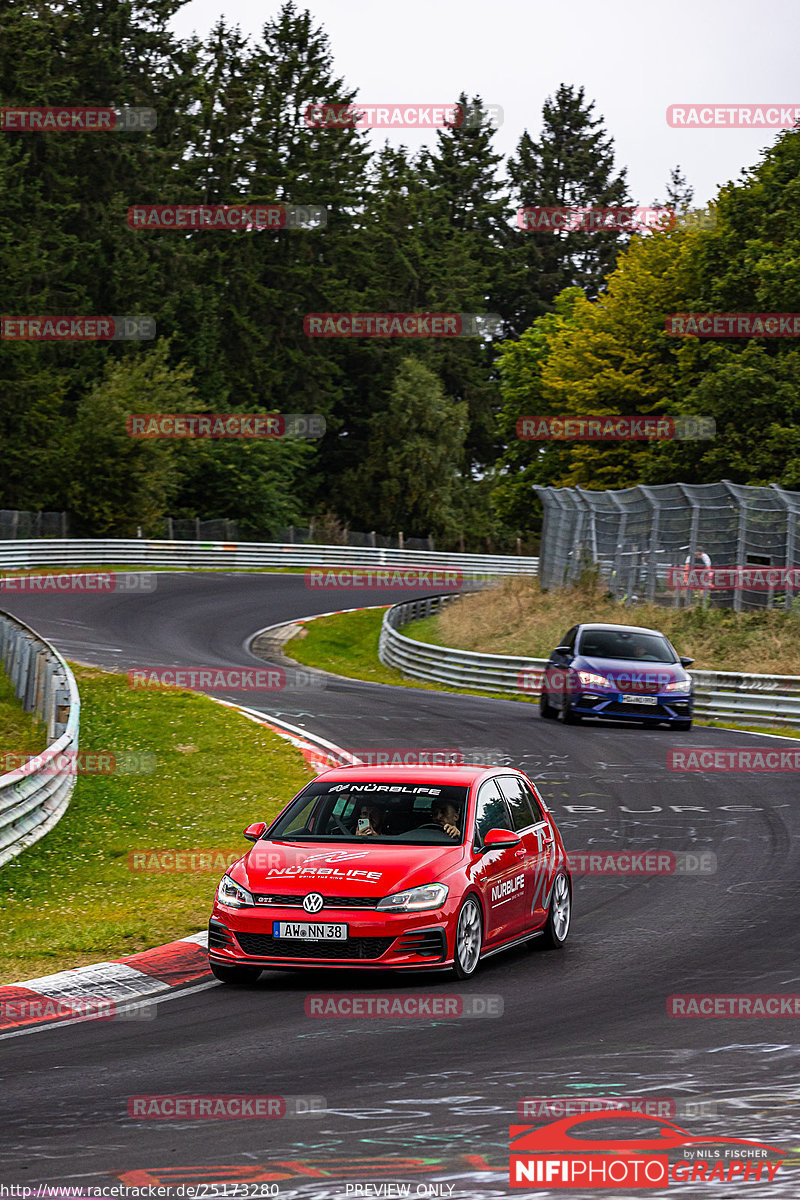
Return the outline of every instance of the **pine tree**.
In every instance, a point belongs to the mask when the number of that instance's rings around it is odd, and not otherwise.
[[[626,169],[615,169],[613,141],[605,131],[603,117],[594,115],[594,102],[586,102],[584,89],[561,84],[554,97],[547,100],[543,108],[543,130],[536,140],[525,130],[507,167],[517,208],[538,206],[603,207],[629,204]],[[580,286],[590,298],[599,293],[627,237],[617,231],[526,231],[515,229],[512,239],[513,250],[507,268],[500,310],[517,336],[538,316],[551,310],[555,297],[567,287]]]

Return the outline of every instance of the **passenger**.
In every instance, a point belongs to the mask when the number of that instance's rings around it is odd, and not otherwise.
[[[381,833],[383,822],[383,812],[373,805],[362,804],[357,822],[356,832],[358,836],[375,836]]]
[[[432,820],[441,826],[452,839],[460,838],[461,834],[457,823],[459,816],[457,808],[451,802],[439,801],[432,806]]]

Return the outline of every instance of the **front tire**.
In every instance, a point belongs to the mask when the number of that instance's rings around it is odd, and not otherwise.
[[[539,704],[540,715],[542,719],[553,720],[557,718],[557,710],[552,706],[547,698],[546,694],[543,690],[540,695]]]
[[[678,721],[672,723],[672,728],[678,731],[689,731],[692,727],[692,719],[688,720]]]
[[[572,709],[571,703],[565,696],[563,700],[562,720],[565,725],[579,725],[582,721],[582,716],[574,713]]]
[[[215,978],[226,984],[244,986],[256,983],[262,972],[262,968],[253,967],[225,966],[210,962],[210,969]]]
[[[568,937],[571,921],[571,894],[569,882],[565,874],[559,872],[554,882],[547,922],[545,928],[543,937],[537,940],[539,946],[550,949],[559,949],[563,947]]]
[[[453,970],[457,978],[463,980],[470,978],[476,971],[479,963],[482,944],[482,916],[480,907],[475,897],[470,895],[465,901],[459,913],[456,930]]]

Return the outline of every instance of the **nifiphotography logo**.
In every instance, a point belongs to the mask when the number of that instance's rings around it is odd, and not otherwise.
[[[787,1152],[767,1144],[739,1138],[696,1136],[670,1121],[627,1111],[609,1111],[567,1117],[543,1126],[510,1126],[509,1186],[528,1189],[535,1184],[550,1189],[563,1188],[656,1189],[674,1183],[773,1182]]]

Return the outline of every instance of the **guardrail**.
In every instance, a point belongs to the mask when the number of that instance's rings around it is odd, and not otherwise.
[[[47,727],[48,747],[22,767],[0,776],[0,866],[13,858],[46,834],[65,813],[75,786],[75,756],[78,750],[80,701],[74,676],[66,663],[52,646],[21,621],[4,612],[0,612],[0,659],[24,709],[37,714]]]
[[[46,566],[119,565],[145,567],[199,568],[233,570],[278,567],[340,567],[386,569],[416,568],[425,570],[448,569],[471,575],[536,575],[539,558],[513,555],[488,555],[306,544],[200,542],[135,539],[32,539],[0,542],[0,570],[27,569]]]
[[[453,686],[512,694],[539,694],[546,659],[496,655],[462,650],[420,642],[399,632],[403,626],[439,612],[444,605],[459,600],[458,595],[435,596],[394,605],[384,614],[379,645],[379,657],[384,664],[401,670],[410,676]],[[695,686],[695,717],[707,719],[734,720],[747,724],[800,728],[800,676],[776,676],[727,672],[691,671]]]

